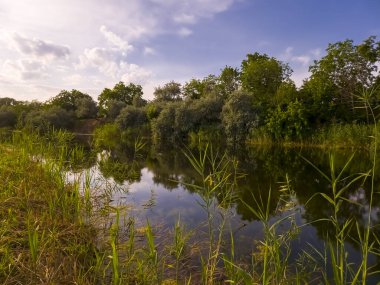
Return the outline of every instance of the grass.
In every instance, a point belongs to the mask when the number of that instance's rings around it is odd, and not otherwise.
[[[254,130],[247,142],[248,144],[269,146],[272,145],[278,145],[292,147],[314,147],[328,149],[335,148],[358,149],[371,149],[375,142],[368,139],[372,137],[376,129],[374,125],[360,124],[332,124],[326,127],[316,129],[312,134],[301,140],[300,139],[280,141],[274,141],[263,129]]]
[[[33,146],[36,142],[23,136],[23,140],[14,139],[13,144],[0,145],[0,178],[2,182],[0,186],[0,217],[2,224],[0,238],[0,284],[94,284],[92,274],[94,258],[96,251],[94,244],[94,229],[90,226],[83,223],[80,211],[78,211],[77,190],[74,186],[62,183],[61,173],[55,169],[50,169],[37,158],[31,159],[37,154],[31,151]]]

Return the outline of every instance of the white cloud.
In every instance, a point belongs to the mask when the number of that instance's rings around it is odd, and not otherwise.
[[[315,58],[319,58],[321,55],[321,49],[319,48],[315,49],[310,51],[310,52]]]
[[[121,70],[123,73],[121,80],[127,82],[127,83],[132,82],[140,84],[146,84],[148,81],[152,76],[152,72],[141,67],[135,64],[133,64],[123,63],[121,67],[122,67]]]
[[[155,55],[156,53],[156,52],[153,48],[149,47],[145,47],[143,53],[146,55]]]
[[[185,0],[150,0],[152,2],[168,11],[172,11],[172,16],[174,21],[181,23],[193,24],[193,23],[197,22],[200,18],[211,17],[216,14],[227,10],[236,0],[195,0],[191,1]],[[191,11],[191,13],[188,12]]]
[[[297,87],[300,87],[303,83],[304,80],[310,76],[308,69],[314,59],[318,59],[321,55],[321,51],[319,48],[311,50],[303,54],[296,55],[293,47],[287,47],[284,52],[278,57],[283,61],[292,63],[292,67],[294,71],[292,77],[292,79],[295,83]]]
[[[46,66],[41,62],[33,60],[23,59],[14,61],[10,60],[6,60],[3,65],[1,69],[1,73],[4,74],[3,76],[10,79],[16,79],[24,81],[33,80],[43,78],[48,78],[48,74],[46,72]]]
[[[191,35],[192,33],[193,35],[193,31],[187,28],[183,27],[178,30],[178,35],[180,35],[182,37],[186,37]]]
[[[66,46],[54,44],[50,42],[39,39],[34,38],[30,39],[20,35],[16,33],[14,33],[11,38],[13,43],[15,47],[21,54],[26,55],[33,56],[37,58],[48,59],[67,59],[70,54],[70,49]]]
[[[69,85],[76,85],[76,86],[81,84],[84,80],[85,79],[82,75],[78,74],[74,74],[67,76],[62,79]]]
[[[147,81],[147,79],[151,77],[152,73],[148,70],[134,63],[127,62],[127,51],[132,50],[132,46],[115,34],[102,26],[99,30],[114,47],[100,47],[86,48],[81,56],[79,56],[79,64],[76,65],[77,70],[83,70],[93,68],[99,72],[115,81],[119,81],[120,80],[128,82],[133,82],[141,84]],[[154,53],[153,48],[145,48],[143,53]]]
[[[10,94],[24,94],[28,96],[36,92],[34,98],[55,90],[70,89],[73,83],[88,90],[96,85],[95,81],[102,84],[120,80],[143,82],[154,81],[156,76],[151,70],[162,70],[162,65],[155,69],[146,67],[144,61],[153,67],[158,56],[150,58],[144,55],[161,55],[165,53],[155,46],[153,40],[161,35],[181,37],[187,37],[196,31],[194,25],[230,8],[237,0],[110,0],[105,2],[98,0],[54,0],[54,4],[49,0],[0,1],[0,38],[2,45],[0,52],[0,88],[6,88],[12,84],[17,85]],[[174,77],[172,68],[170,72],[162,72],[161,77]],[[41,88],[44,86],[56,86],[57,88]],[[8,34],[6,40],[1,34]],[[24,92],[19,92],[23,88],[28,89]]]
[[[94,47],[96,48],[86,49],[83,54],[80,58],[80,64],[78,65],[78,69],[85,69],[90,67],[95,68],[100,72],[106,76],[116,81],[122,80],[124,81],[141,83],[146,81],[151,75],[151,72],[137,65],[138,64],[128,63],[126,59],[121,56],[117,51],[104,48]]]
[[[76,69],[85,69],[91,67],[98,69],[102,73],[107,76],[114,78],[118,77],[119,64],[122,60],[122,54],[117,50],[98,47],[91,48],[85,49],[83,54],[79,58],[80,62]]]
[[[194,24],[196,21],[196,17],[194,15],[185,13],[181,13],[183,14],[175,15],[173,19],[173,20],[178,23],[183,24]]]
[[[311,57],[307,55],[301,55],[299,56],[293,56],[291,59],[291,61],[298,62],[302,64],[304,66],[308,66],[311,61]]]
[[[292,47],[287,47],[284,53],[280,55],[280,59],[288,62],[292,62],[300,64],[306,67],[310,65],[313,59],[318,58],[320,55],[320,49],[315,49],[307,52],[307,53],[299,55],[295,55],[294,52],[294,48]]]
[[[122,39],[122,38],[106,28],[103,24],[100,28],[100,31],[108,41],[109,42],[114,46],[122,51],[126,53],[133,50],[133,46],[128,43],[127,41]]]

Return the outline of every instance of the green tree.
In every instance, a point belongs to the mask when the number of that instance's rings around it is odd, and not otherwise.
[[[191,79],[190,81],[185,83],[182,90],[183,96],[186,99],[190,100],[199,99],[202,97],[203,93],[204,85],[202,81],[197,79]]]
[[[6,97],[2,97],[4,98],[0,98],[0,106],[14,106],[20,104],[21,102],[16,100],[12,98]]]
[[[148,119],[146,114],[143,109],[134,107],[135,106],[125,106],[120,112],[115,122],[118,124],[121,129],[136,128],[140,127],[148,122]]]
[[[97,112],[97,108],[96,103],[90,95],[81,92],[74,89],[70,91],[63,90],[57,95],[47,101],[46,104],[48,108],[52,106],[61,108],[69,112],[74,113],[77,118],[91,118],[96,117]]]
[[[58,106],[54,106],[47,109],[34,110],[28,113],[25,118],[25,125],[27,128],[36,130],[43,133],[48,131],[53,128],[58,129],[70,129],[73,125],[73,117],[71,113],[66,110]]]
[[[300,96],[295,85],[293,81],[289,80],[289,81],[281,83],[276,92],[273,100],[275,105],[280,105],[287,104],[291,102],[296,100]]]
[[[324,124],[337,120],[337,118],[342,118],[347,115],[342,109],[343,113],[338,109],[335,100],[333,100],[337,91],[337,89],[331,81],[327,81],[320,77],[312,77],[305,81],[299,93],[303,103],[307,107],[309,115],[309,123],[314,126],[319,127]]]
[[[2,105],[4,106],[0,106],[0,128],[5,127],[13,127],[16,125],[17,121],[17,115],[13,108],[10,107],[6,105]]]
[[[227,66],[221,70],[221,73],[218,78],[218,88],[223,98],[225,99],[229,98],[231,94],[235,91],[237,91],[240,85],[240,74],[237,68],[233,68],[229,66]]]
[[[152,124],[152,131],[153,137],[155,141],[162,141],[160,142],[173,141],[175,138],[175,126],[176,114],[176,110],[179,106],[178,104],[172,103],[173,104],[168,104],[160,113],[158,117],[156,118]]]
[[[241,73],[240,77],[243,90],[251,92],[256,100],[259,102],[269,102],[276,92],[279,87],[284,81],[288,81],[292,72],[289,66],[276,59],[265,54],[256,53],[252,54],[248,54],[246,59],[242,61],[241,68]]]
[[[75,103],[76,107],[75,112],[75,116],[80,119],[92,118],[96,118],[98,110],[96,102],[90,96],[88,97],[76,98]]]
[[[356,96],[366,89],[371,87],[376,82],[376,74],[380,58],[380,42],[376,42],[376,38],[373,36],[365,40],[360,45],[354,45],[353,40],[347,40],[328,45],[326,52],[327,54],[319,60],[315,61],[313,65],[309,69],[312,74],[310,80],[326,86],[319,87],[319,89],[333,87],[335,92],[331,93],[331,100],[341,108],[342,116],[345,113],[351,114],[355,112],[356,108]]]
[[[169,81],[171,82],[167,83],[162,87],[159,86],[155,88],[154,95],[155,99],[154,100],[158,102],[171,101],[177,101],[181,100],[182,91],[181,88],[181,84],[173,81]]]
[[[129,85],[125,85],[123,82],[119,82],[112,88],[114,89],[105,88],[102,92],[98,97],[99,106],[99,110],[100,114],[104,116],[108,116],[108,113],[111,105],[109,101],[118,101],[123,103],[126,105],[132,105],[134,101],[143,100],[142,97],[143,93],[141,85],[138,85],[131,83]]]
[[[260,113],[259,109],[255,108],[252,103],[252,96],[246,92],[242,91],[235,91],[231,96],[224,106],[222,112],[222,120],[228,142],[234,144],[240,144],[244,143],[249,132],[252,127],[257,127],[259,123]]]
[[[272,138],[279,141],[284,140],[289,140],[302,139],[307,132],[308,134],[309,128],[307,116],[307,113],[303,104],[297,100],[293,101],[295,102],[291,102],[287,105],[283,106],[279,106],[271,112],[269,114],[266,123],[266,128],[272,136]]]

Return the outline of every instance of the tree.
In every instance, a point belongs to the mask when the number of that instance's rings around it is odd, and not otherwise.
[[[6,105],[2,106],[0,106],[0,128],[5,127],[13,127],[16,125],[17,121],[17,115],[15,111],[10,107]]]
[[[275,105],[282,105],[287,104],[295,100],[299,97],[299,93],[293,81],[289,80],[289,81],[281,83],[276,92],[274,97],[274,101]]]
[[[304,135],[308,132],[309,128],[305,106],[297,100],[294,101],[285,106],[279,106],[271,112],[268,116],[266,123],[266,128],[275,140],[287,140],[302,139]]]
[[[105,88],[102,92],[98,97],[99,106],[99,110],[100,114],[104,116],[108,116],[109,109],[111,105],[109,101],[118,101],[123,103],[126,105],[132,105],[134,100],[136,101],[142,98],[143,93],[141,85],[138,85],[131,83],[127,86],[121,81],[115,85],[113,89]]]
[[[121,129],[136,128],[140,127],[148,122],[148,119],[146,114],[143,109],[134,107],[135,106],[125,106],[120,112],[120,113],[116,119],[116,123],[118,124]]]
[[[234,144],[241,144],[245,142],[246,137],[249,132],[251,128],[258,126],[259,122],[259,110],[255,108],[252,103],[251,95],[243,91],[237,91],[232,94],[230,98],[224,106],[222,112],[222,120],[228,142]]]
[[[214,75],[210,74],[201,80],[197,79],[193,79],[188,82],[186,82],[182,90],[183,94],[183,97],[189,100],[192,99],[192,100],[204,98],[210,96],[220,96],[220,87],[219,89],[220,82],[219,78]]]
[[[57,106],[54,106],[47,109],[43,109],[32,111],[26,115],[25,120],[25,124],[27,128],[37,130],[43,133],[48,131],[53,128],[58,129],[70,129],[73,124],[73,119],[72,115],[73,114],[62,108]]]
[[[177,101],[181,100],[181,84],[173,81],[167,83],[162,87],[159,86],[155,88],[154,94],[155,100],[156,101],[160,102],[165,101]]]
[[[315,61],[309,70],[312,74],[310,80],[315,81],[322,85],[334,88],[336,92],[331,93],[331,100],[336,104],[343,109],[342,113],[349,111],[349,113],[355,112],[355,106],[356,96],[366,89],[371,87],[375,83],[377,75],[376,74],[380,60],[380,42],[376,42],[373,35],[358,45],[354,45],[353,40],[347,40],[328,45],[326,50],[327,54],[319,60]],[[322,86],[320,89],[327,88]]]
[[[191,100],[199,99],[202,97],[203,93],[204,85],[202,81],[197,79],[191,79],[190,81],[185,83],[182,90],[183,96],[186,99]]]
[[[72,91],[63,90],[57,95],[49,100],[48,100],[46,105],[49,107],[53,106],[61,108],[69,112],[73,112],[77,118],[91,118],[96,117],[97,109],[96,103],[91,96],[75,89],[71,90]]]
[[[21,102],[16,100],[12,98],[6,97],[2,97],[4,98],[0,98],[0,106],[14,106],[20,104]]]
[[[175,122],[176,110],[178,107],[178,105],[173,103],[172,104],[168,104],[167,107],[162,110],[159,115],[155,120],[152,125],[152,129],[153,137],[156,141],[163,141],[161,142],[169,141],[173,141],[175,136]]]
[[[289,66],[276,59],[265,54],[261,54],[257,53],[247,55],[247,59],[242,61],[240,78],[243,90],[251,92],[253,94],[257,101],[268,102],[275,93],[283,81],[288,81],[292,72]]]
[[[89,96],[89,97],[76,98],[75,101],[75,105],[76,107],[75,112],[75,116],[80,119],[93,118],[97,116],[98,109],[95,101]]]
[[[240,74],[237,68],[233,68],[229,66],[226,66],[226,67],[222,69],[221,73],[218,78],[218,86],[223,98],[226,99],[235,91],[237,91],[240,85]]]

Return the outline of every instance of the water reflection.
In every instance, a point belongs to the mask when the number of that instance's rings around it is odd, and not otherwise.
[[[292,242],[292,258],[296,258],[299,253],[311,245],[317,249],[324,249],[327,236],[334,237],[335,229],[331,223],[325,221],[315,222],[333,216],[333,207],[320,195],[314,195],[319,192],[330,195],[332,190],[330,183],[314,168],[317,168],[328,176],[331,174],[330,158],[333,154],[335,173],[339,173],[352,155],[351,151],[336,150],[332,152],[318,149],[270,148],[252,147],[243,151],[227,151],[230,158],[236,158],[238,162],[238,172],[246,174],[239,180],[236,194],[237,198],[231,206],[231,222],[236,244],[237,255],[248,256],[255,245],[254,241],[262,237],[261,226],[256,217],[246,204],[254,207],[257,200],[267,201],[271,190],[269,213],[276,219],[278,201],[280,196],[279,183],[285,181],[287,174],[291,181],[292,188],[295,192],[300,207],[295,219],[300,224],[311,224],[302,228],[298,238]],[[115,193],[112,199],[118,203],[131,203],[136,206],[136,215],[141,215],[142,221],[146,218],[163,227],[172,227],[179,216],[188,228],[198,228],[205,221],[206,215],[199,203],[202,199],[202,192],[186,185],[193,184],[202,184],[202,180],[184,154],[185,148],[172,146],[165,148],[147,144],[137,153],[134,144],[124,144],[115,148],[104,150],[98,156],[98,168],[104,179],[112,178],[115,182],[128,188],[129,193]],[[358,221],[358,227],[363,231],[368,219],[368,207],[371,184],[371,177],[363,176],[352,184],[344,194],[344,198],[355,203],[342,203],[339,215],[342,222],[352,218]],[[346,168],[342,176],[347,178],[342,180],[338,187],[343,187],[361,173],[367,173],[371,167],[371,156],[364,151],[355,153],[353,160]],[[360,259],[358,238],[355,226],[352,231],[352,238],[349,242],[350,256],[353,261]],[[380,234],[380,198],[375,194],[372,218],[376,225],[373,230]],[[380,176],[377,170],[374,185],[380,185]],[[371,256],[371,263],[380,263]],[[198,150],[194,147],[191,151],[196,154]],[[223,148],[214,152],[226,152]],[[314,166],[306,162],[305,158],[312,162]]]

